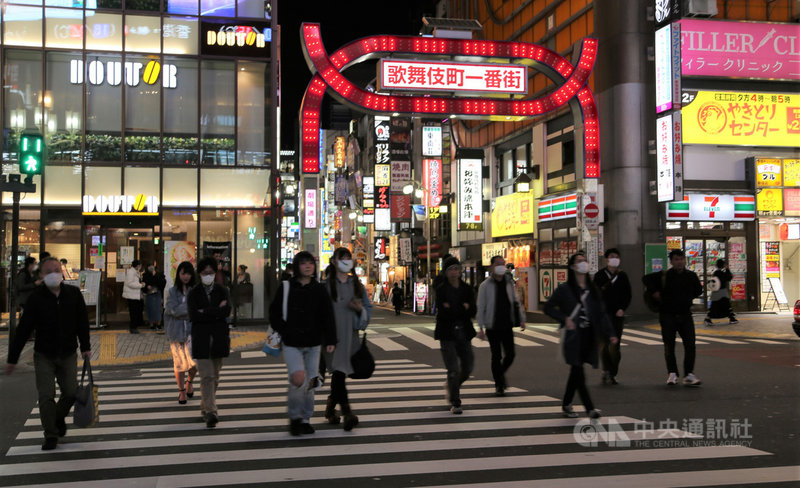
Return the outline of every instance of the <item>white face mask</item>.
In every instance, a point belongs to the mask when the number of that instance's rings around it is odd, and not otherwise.
[[[203,284],[203,285],[208,286],[212,285],[214,281],[215,277],[215,275],[201,275],[201,280]]]
[[[349,273],[353,268],[353,261],[351,260],[338,260],[337,263],[337,269],[343,273]]]
[[[579,262],[574,265],[574,270],[576,273],[583,274],[587,274],[589,270],[589,266],[588,262],[584,261],[580,262]]]
[[[506,272],[506,267],[503,265],[499,265],[494,267],[494,273],[497,275],[504,275]]]
[[[62,281],[63,281],[63,277],[61,273],[55,272],[54,273],[50,273],[44,276],[43,280],[45,284],[48,288],[58,288]]]
[[[609,266],[614,268],[619,267],[620,263],[620,258],[609,258],[608,263]]]

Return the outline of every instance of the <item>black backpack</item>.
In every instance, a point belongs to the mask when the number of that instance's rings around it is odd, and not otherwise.
[[[653,295],[657,292],[661,292],[665,288],[666,280],[666,270],[656,272],[647,274],[642,277],[642,281],[644,285],[643,299],[645,304],[650,311],[657,313],[660,311],[661,301],[656,299]]]

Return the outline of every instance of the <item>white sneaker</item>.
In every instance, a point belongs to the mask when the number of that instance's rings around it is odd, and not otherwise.
[[[678,381],[678,377],[676,373],[672,372],[673,373],[670,373],[668,378],[667,383],[668,386],[672,386],[676,385]]]
[[[701,385],[701,381],[692,373],[689,373],[688,375],[683,378],[683,385],[686,386],[697,386]]]

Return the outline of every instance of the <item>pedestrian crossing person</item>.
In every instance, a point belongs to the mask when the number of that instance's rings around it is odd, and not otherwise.
[[[229,356],[230,350],[229,328],[226,320],[231,310],[227,288],[215,282],[218,262],[212,257],[205,257],[198,263],[198,270],[201,282],[190,291],[187,298],[189,317],[192,324],[191,333],[192,355],[196,362],[201,380],[201,412],[207,428],[214,428],[219,420],[216,401],[216,393],[218,388],[223,359]]]
[[[545,313],[559,322],[561,327],[562,340],[560,345],[565,362],[571,367],[562,403],[562,412],[565,417],[574,418],[578,416],[572,405],[574,394],[578,392],[589,417],[597,419],[601,416],[600,411],[595,408],[586,385],[583,364],[588,363],[595,369],[598,365],[598,345],[603,335],[612,343],[617,345],[618,341],[604,307],[601,294],[588,275],[589,265],[584,254],[580,251],[568,259],[568,281],[560,284],[545,304]]]
[[[459,387],[469,378],[474,366],[474,357],[470,340],[477,335],[471,320],[477,312],[473,288],[461,279],[461,265],[457,258],[451,256],[443,262],[443,267],[446,279],[436,290],[436,304],[437,312],[434,338],[440,341],[440,347],[444,363],[447,370],[446,395],[453,414],[463,413]]]
[[[710,298],[711,303],[704,321],[704,326],[714,326],[712,319],[719,318],[728,318],[730,325],[739,324],[732,307],[730,297],[730,284],[733,277],[732,273],[727,267],[727,262],[721,258],[715,262],[716,267],[712,277],[709,281],[709,287],[711,291]]]
[[[488,338],[491,354],[491,368],[495,386],[495,396],[504,396],[507,385],[505,374],[515,359],[515,349],[513,327],[519,327],[525,331],[525,315],[516,292],[513,279],[507,271],[505,260],[501,255],[492,256],[490,263],[491,277],[483,281],[478,289],[477,310],[477,321],[480,328],[477,338],[484,340]]]
[[[609,385],[618,385],[617,378],[621,358],[620,343],[624,327],[624,320],[625,310],[630,304],[632,297],[630,281],[626,273],[620,269],[620,252],[615,248],[609,248],[604,254],[607,266],[597,272],[594,276],[594,283],[600,291],[605,305],[606,312],[609,316],[618,342],[614,344],[607,340],[602,340],[601,358],[603,370],[602,383]]]
[[[366,329],[372,312],[372,306],[363,285],[353,271],[353,256],[348,248],[338,248],[334,252],[327,270],[326,288],[331,298],[336,327],[337,346],[333,353],[324,353],[325,363],[331,372],[331,391],[326,404],[325,417],[329,424],[336,425],[342,420],[336,411],[336,406],[340,406],[344,431],[351,431],[358,423],[358,418],[352,411],[346,386],[346,377],[354,372],[350,359],[361,346],[358,331]]]
[[[91,357],[91,351],[88,316],[83,296],[78,288],[64,284],[61,263],[55,258],[49,257],[41,260],[39,273],[42,284],[35,287],[28,298],[26,311],[22,316],[13,341],[9,346],[6,372],[8,376],[14,371],[20,355],[30,335],[35,331],[34,356],[35,379],[38,396],[39,415],[45,438],[41,450],[51,450],[57,447],[58,439],[66,434],[67,428],[65,419],[74,403],[78,387],[77,376],[77,350],[80,346],[81,356],[87,360]],[[55,402],[55,385],[57,381],[60,389],[60,398]]]
[[[289,383],[287,397],[289,422],[289,431],[291,435],[313,434],[315,430],[309,423],[314,411],[314,391],[318,384],[319,363],[323,344],[327,354],[332,354],[337,346],[337,334],[332,303],[324,285],[317,281],[316,258],[308,252],[302,251],[295,255],[292,264],[294,270],[292,279],[282,283],[270,306],[269,314],[271,327],[281,335],[283,356],[287,366]]]
[[[187,298],[189,291],[195,286],[195,277],[194,268],[191,262],[185,261],[179,264],[175,273],[174,286],[169,289],[165,311],[165,334],[169,342],[173,363],[174,374],[179,390],[178,404],[187,404],[187,398],[193,397],[194,393],[192,384],[197,372],[196,362],[192,359],[191,342],[191,323],[189,316]]]

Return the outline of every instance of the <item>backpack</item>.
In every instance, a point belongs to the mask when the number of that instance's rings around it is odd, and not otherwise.
[[[645,304],[650,311],[657,313],[660,311],[661,301],[656,299],[653,295],[657,292],[661,292],[665,288],[666,282],[666,271],[660,271],[644,275],[642,281],[645,287],[643,294],[643,299]]]

